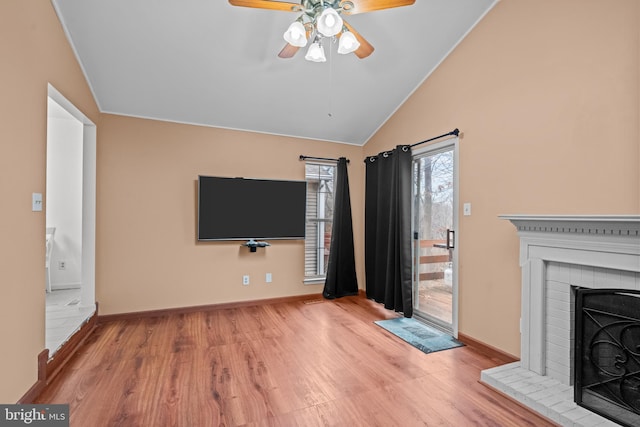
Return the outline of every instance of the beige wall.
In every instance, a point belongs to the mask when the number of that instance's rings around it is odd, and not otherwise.
[[[355,146],[122,117],[105,114],[98,129],[98,167],[97,286],[96,295],[102,314],[106,314],[242,301],[322,292],[322,285],[303,285],[304,241],[271,241],[272,246],[251,253],[238,242],[196,242],[197,176],[202,175],[278,179],[304,180],[304,162],[299,161],[299,154],[326,157],[346,157],[350,159],[349,174],[354,217],[362,217],[363,180],[362,147]],[[362,230],[357,228],[355,238],[359,262],[362,258]],[[363,286],[363,264],[358,262],[359,284]],[[246,273],[252,278],[249,286],[242,286],[242,277]],[[267,285],[264,280],[267,272],[273,273],[273,282]]]
[[[464,134],[460,144],[460,203],[472,202],[472,216],[466,217],[460,212],[459,271],[460,301],[459,328],[461,332],[515,355],[519,355],[520,271],[518,264],[518,242],[515,230],[509,223],[498,219],[496,215],[509,213],[568,214],[640,214],[639,56],[640,50],[640,2],[633,0],[600,1],[596,0],[502,0],[369,142],[365,147],[365,154],[373,154],[392,146],[416,142],[458,127]]]
[[[45,193],[47,94],[47,83],[50,83],[94,121],[98,117],[95,103],[51,5],[48,1],[1,0],[0,5],[0,235],[0,338],[2,345],[0,352],[0,403],[16,402],[37,380],[37,356],[44,348],[45,281],[44,254],[45,212],[31,212],[31,196],[33,192]]]

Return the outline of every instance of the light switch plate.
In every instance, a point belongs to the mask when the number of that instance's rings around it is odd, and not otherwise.
[[[43,198],[42,193],[32,193],[32,211],[36,212],[38,211],[42,211],[43,209]]]
[[[466,216],[470,216],[471,214],[471,203],[464,203],[463,206],[463,215]]]

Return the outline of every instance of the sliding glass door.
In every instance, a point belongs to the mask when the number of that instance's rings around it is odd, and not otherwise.
[[[456,211],[457,207],[455,174],[456,156],[455,142],[450,140],[433,147],[429,147],[413,154],[413,161],[413,298],[415,315],[451,333],[457,334],[456,310],[457,306],[456,261]]]

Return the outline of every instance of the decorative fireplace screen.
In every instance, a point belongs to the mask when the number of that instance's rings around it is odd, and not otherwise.
[[[577,404],[620,424],[628,426],[640,426],[640,291],[633,291],[617,289],[598,290],[594,289],[576,289],[575,329],[575,370],[574,397]]]

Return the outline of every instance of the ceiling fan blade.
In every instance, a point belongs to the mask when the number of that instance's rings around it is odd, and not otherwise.
[[[292,44],[287,43],[283,49],[282,49],[278,55],[278,57],[286,59],[286,58],[290,58],[294,56],[297,52],[299,49],[299,47],[291,45]]]
[[[340,4],[345,8],[342,13],[350,15],[367,12],[411,5],[415,3],[415,0],[346,0]],[[349,3],[353,3],[353,7],[349,7],[349,5],[344,3]]]
[[[302,11],[302,7],[300,3],[294,3],[278,1],[262,0],[229,0],[229,3],[234,6],[239,6],[243,7],[256,8],[285,11],[294,12],[298,12]]]
[[[342,21],[346,27],[356,38],[360,43],[359,48],[353,52],[357,56],[361,59],[368,57],[374,50],[374,47],[363,37],[349,24],[345,21]]]

